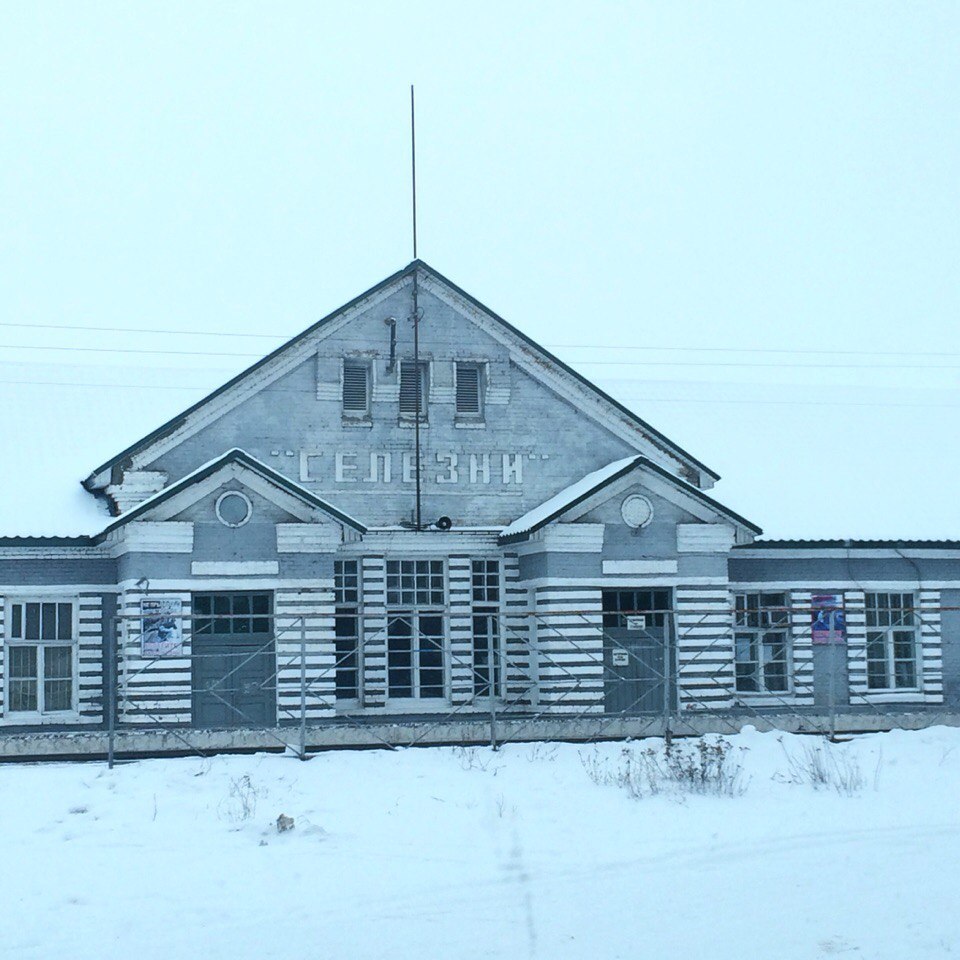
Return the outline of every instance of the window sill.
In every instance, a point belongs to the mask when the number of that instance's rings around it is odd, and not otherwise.
[[[479,420],[455,420],[454,425],[456,429],[486,429],[487,423],[481,419]]]
[[[0,719],[0,725],[22,725],[26,726],[74,724],[80,722],[80,714],[76,711],[66,711],[59,713],[40,714],[36,713],[21,713],[7,712]]]
[[[795,691],[791,690],[776,694],[766,693],[757,693],[735,692],[735,698],[736,702],[741,705],[760,706],[781,706],[792,701],[795,697]]]
[[[406,698],[402,699],[387,699],[382,707],[376,708],[386,713],[403,714],[446,713],[451,710],[451,704],[448,698],[429,698],[423,699]]]
[[[875,697],[879,698],[883,698],[885,702],[893,702],[897,700],[911,701],[924,697],[924,690],[917,688],[869,688],[863,693],[856,696],[867,699]]]
[[[415,418],[402,418],[398,420],[398,426],[401,428],[414,429],[417,422]],[[419,420],[420,429],[425,429],[428,425],[428,421],[424,419]]]
[[[372,419],[366,418],[358,418],[342,417],[341,423],[343,427],[355,429],[367,429],[372,428],[373,424]]]

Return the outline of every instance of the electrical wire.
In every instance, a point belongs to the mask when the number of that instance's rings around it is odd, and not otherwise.
[[[780,369],[843,370],[960,370],[960,364],[897,363],[893,364],[806,363],[727,361],[649,360],[579,360],[573,361],[579,366],[679,367],[688,367]],[[118,355],[185,356],[259,359],[263,357],[262,353],[131,348],[52,345],[0,344],[0,350],[30,350],[111,354]]]
[[[624,395],[614,397],[622,402],[641,403],[733,404],[769,406],[810,406],[937,409],[960,409],[960,404],[918,403],[895,403],[862,401],[794,400],[767,400],[761,399],[727,398],[655,397]],[[216,386],[191,384],[123,383],[110,382],[92,383],[70,381],[0,379],[0,385],[73,387],[102,390],[107,389],[158,390],[211,392]],[[314,391],[291,388],[271,387],[271,392],[295,394],[315,398]]]
[[[556,343],[544,342],[544,346],[550,349],[577,349],[623,351],[671,352],[799,355],[828,357],[840,355],[861,356],[918,357],[960,357],[960,352],[941,351],[887,350],[843,350],[831,348],[816,349],[661,345],[640,345],[577,343]],[[135,328],[0,321],[0,328],[6,328],[92,332],[178,336],[222,337],[268,339],[285,342],[297,334],[274,334],[219,330],[182,330],[162,328]],[[242,354],[221,354],[232,356]]]

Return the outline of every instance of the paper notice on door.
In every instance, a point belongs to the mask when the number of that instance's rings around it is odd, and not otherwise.
[[[612,650],[612,661],[614,666],[629,666],[629,652],[625,650]]]
[[[628,615],[626,618],[626,628],[633,631],[646,630],[646,619],[645,615]]]

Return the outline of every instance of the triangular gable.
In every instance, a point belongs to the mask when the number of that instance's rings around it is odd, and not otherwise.
[[[695,487],[679,479],[645,457],[638,455],[613,462],[586,476],[511,523],[500,532],[499,542],[504,545],[527,540],[533,533],[564,517],[573,520],[577,507],[586,505],[584,512],[592,508],[593,504],[587,504],[599,494],[608,490],[618,481],[638,471],[648,471],[678,493],[681,499],[693,498],[697,503],[730,520],[757,536],[763,532],[759,527],[724,506]]]
[[[203,489],[206,481],[234,477],[265,494],[271,489],[306,511],[303,520],[317,511],[363,535],[368,529],[356,519],[344,513],[239,448],[234,448],[197,469],[119,516],[100,533],[100,538],[131,521],[164,512],[164,507],[178,510],[183,508],[177,501],[186,493],[195,490],[204,497],[209,491]]]
[[[632,445],[642,442],[653,446],[671,459],[716,481],[720,476],[560,360],[428,265],[416,260],[302,332],[157,429],[96,468],[83,483],[88,490],[101,490],[118,479],[115,471],[132,463],[147,464],[244,400],[252,389],[261,389],[310,358],[320,342],[353,318],[412,282],[414,273],[425,288],[470,318],[508,346],[517,365],[558,394],[576,403],[584,412]]]

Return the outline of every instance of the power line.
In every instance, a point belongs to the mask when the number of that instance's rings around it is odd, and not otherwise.
[[[189,336],[235,337],[285,340],[291,338],[280,334],[267,334],[232,331],[177,330],[173,329],[147,328],[133,328],[102,326],[33,323],[0,321],[0,327],[27,329],[55,330],[85,332],[102,332],[132,334],[147,334]]]
[[[800,400],[776,400],[732,398],[648,397],[621,395],[616,399],[633,403],[659,403],[726,404],[796,406],[866,407],[935,409],[960,409],[960,404],[926,403],[897,403],[858,401]],[[74,387],[99,390],[108,389],[159,390],[211,392],[211,386],[161,384],[149,383],[88,383],[72,381],[26,380],[0,379],[0,385],[16,385]],[[315,391],[292,388],[272,387],[271,392],[297,394],[315,399]]]
[[[960,357],[960,352],[948,351],[878,350],[844,350],[829,348],[818,349],[660,345],[645,344],[641,345],[581,343],[558,343],[544,342],[543,346],[552,349],[578,349],[624,351],[708,353],[801,355],[827,357],[840,355],[851,356],[933,357]],[[151,335],[252,338],[287,342],[297,334],[274,334],[219,330],[189,330],[162,328],[127,328],[123,327],[33,323],[0,321],[0,328],[5,328],[116,333],[131,335],[145,334]],[[220,354],[231,356],[261,356],[261,354]],[[35,349],[24,345],[23,349]]]
[[[899,363],[895,364],[840,364],[771,362],[659,360],[573,360],[578,366],[681,367],[747,368],[772,369],[847,370],[853,369],[864,370],[960,370],[960,364]],[[129,355],[160,355],[260,359],[264,354],[226,351],[198,351],[186,350],[52,345],[0,344],[0,350],[31,350]]]

